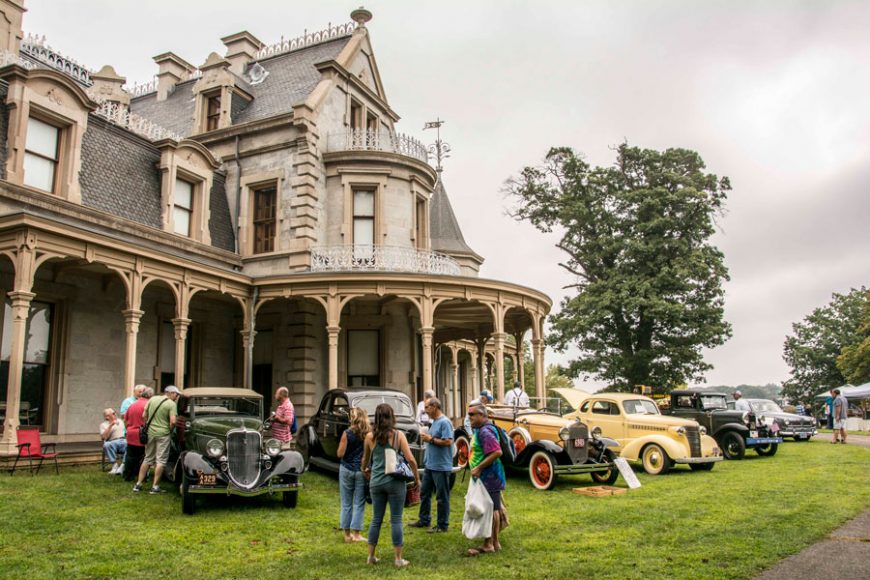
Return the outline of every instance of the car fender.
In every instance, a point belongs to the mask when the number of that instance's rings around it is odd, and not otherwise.
[[[602,443],[609,448],[619,448],[619,443],[615,440],[611,438],[600,436],[602,437],[598,437],[598,441]]]
[[[271,471],[271,477],[285,474],[289,472],[300,476],[305,471],[304,459],[299,451],[289,450],[283,451],[273,459],[273,467]]]
[[[310,423],[306,423],[300,430],[300,434],[296,436],[299,437],[303,433],[305,433],[307,439],[309,454],[314,450],[319,449],[319,439],[316,431]]]
[[[182,455],[183,467],[188,476],[193,477],[200,472],[207,474],[214,474],[218,472],[214,465],[201,454],[194,451],[187,451]]]
[[[738,423],[728,423],[719,427],[712,435],[713,437],[717,439],[728,431],[735,431],[739,433],[741,437],[746,438],[749,433],[749,428],[742,424]]]
[[[547,452],[554,456],[557,464],[572,464],[564,449],[554,442],[549,440],[537,440],[527,444],[523,451],[518,456],[514,465],[520,467],[527,466],[533,454],[542,450]]]
[[[654,443],[660,446],[668,455],[671,459],[680,458],[684,458],[690,456],[690,452],[687,440],[684,445],[666,436],[660,435],[650,435],[633,439],[626,443],[620,452],[620,456],[629,460],[638,460],[643,449],[647,444]]]
[[[472,436],[467,432],[464,427],[459,427],[454,430],[454,443],[460,436],[464,437],[470,441]]]

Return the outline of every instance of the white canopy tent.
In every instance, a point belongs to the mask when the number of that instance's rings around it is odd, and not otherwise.
[[[846,397],[849,401],[870,398],[870,382],[856,386],[849,386],[849,385],[838,387],[842,395]],[[825,399],[831,392],[827,390],[815,396],[816,399]]]

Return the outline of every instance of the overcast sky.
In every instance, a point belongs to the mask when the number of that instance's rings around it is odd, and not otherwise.
[[[430,142],[435,134],[421,131],[424,121],[445,118],[442,136],[454,149],[445,166],[444,181],[469,246],[486,258],[481,276],[526,284],[549,294],[557,306],[571,277],[556,265],[561,258],[553,239],[507,217],[501,184],[525,165],[540,163],[549,147],[564,144],[582,152],[593,164],[612,164],[614,146],[623,141],[649,148],[685,147],[699,151],[711,172],[730,177],[733,188],[716,242],[724,252],[732,281],[727,284],[726,317],[733,325],[733,339],[705,356],[716,367],[706,375],[708,384],[763,384],[788,378],[781,346],[792,325],[837,293],[870,283],[870,33],[870,2],[608,1],[365,1],[375,16],[368,26],[390,105],[402,116],[398,130]],[[169,50],[199,66],[211,51],[224,51],[219,37],[246,29],[268,44],[346,20],[359,1],[168,1],[26,0],[25,31],[46,34],[49,44],[93,69],[109,63],[130,80],[148,81],[157,69],[150,57]],[[547,362],[565,362],[568,357],[548,352]]]

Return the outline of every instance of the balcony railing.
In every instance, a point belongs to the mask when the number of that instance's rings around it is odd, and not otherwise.
[[[382,151],[396,153],[417,159],[428,164],[428,153],[427,148],[422,142],[409,136],[382,130],[378,131],[358,129],[328,134],[327,151],[332,152],[359,150]]]
[[[311,255],[311,272],[336,271],[377,271],[423,273],[437,275],[450,275],[457,276],[461,274],[460,266],[453,258],[436,252],[407,247],[360,245],[343,245],[339,246],[322,246],[313,248]]]

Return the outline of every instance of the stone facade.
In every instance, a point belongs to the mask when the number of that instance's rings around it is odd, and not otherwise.
[[[436,389],[452,418],[461,417],[464,402],[488,385],[500,395],[517,366],[515,345],[531,339],[538,396],[543,394],[543,321],[551,306],[550,298],[530,288],[476,277],[483,259],[465,245],[438,170],[429,165],[424,145],[395,131],[399,116],[389,107],[370,42],[367,10],[353,11],[355,22],[268,47],[247,31],[225,37],[226,55],[210,54],[199,70],[170,52],[157,56],[157,83],[125,93],[123,80],[110,65],[91,75],[81,66],[70,76],[53,67],[65,58],[44,58],[50,49],[20,40],[21,2],[0,0],[0,9],[19,30],[6,31],[5,66],[0,67],[0,162],[0,285],[8,296],[3,314],[0,401],[5,401],[0,453],[14,450],[14,430],[23,422],[40,427],[46,441],[94,441],[102,407],[119,405],[135,384],[247,387],[271,398],[278,385],[287,385],[302,420],[311,415],[328,389],[361,385],[401,390],[417,400],[425,389]],[[57,154],[40,149],[33,118],[57,133]],[[51,187],[34,187],[34,174],[51,170]]]

